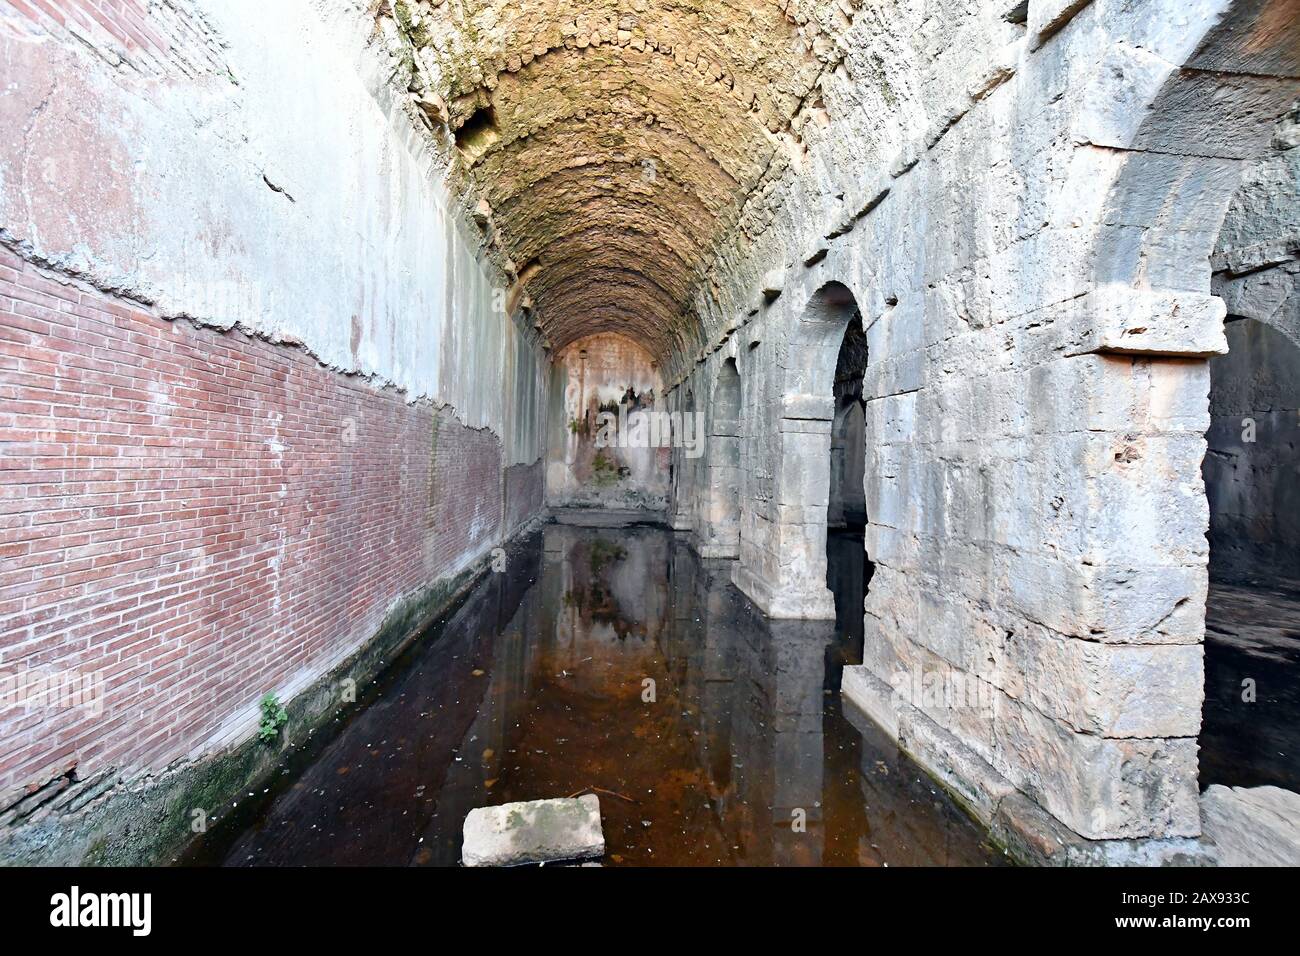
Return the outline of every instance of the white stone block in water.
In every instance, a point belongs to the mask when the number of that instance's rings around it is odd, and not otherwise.
[[[590,793],[578,798],[563,798],[513,803],[472,810],[464,821],[462,863],[466,866],[502,866],[575,860],[601,857],[605,850],[598,797]]]

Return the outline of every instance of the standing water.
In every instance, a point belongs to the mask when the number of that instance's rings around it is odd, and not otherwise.
[[[182,862],[235,865],[454,865],[459,862],[463,819],[474,807],[592,792],[599,796],[609,865],[992,865],[1003,858],[950,799],[866,719],[840,706],[839,669],[857,660],[861,646],[861,536],[831,539],[832,577],[847,623],[768,621],[730,584],[730,562],[701,561],[680,537],[659,528],[596,529],[552,524],[511,552],[506,572],[487,575],[451,614],[423,634],[328,738],[301,750],[266,792],[239,805],[200,839]]]

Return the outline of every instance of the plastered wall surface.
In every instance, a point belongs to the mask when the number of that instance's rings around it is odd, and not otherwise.
[[[602,334],[577,341],[559,352],[554,368],[545,500],[553,506],[662,511],[667,505],[670,445],[651,445],[649,427],[638,429],[636,417],[662,410],[658,397],[664,387],[648,352],[619,334]]]

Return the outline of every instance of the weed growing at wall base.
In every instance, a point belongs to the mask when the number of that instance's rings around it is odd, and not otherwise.
[[[286,710],[280,703],[277,696],[273,693],[268,693],[260,700],[261,718],[258,731],[258,738],[265,743],[272,743],[279,734],[281,727],[288,721],[288,715]]]

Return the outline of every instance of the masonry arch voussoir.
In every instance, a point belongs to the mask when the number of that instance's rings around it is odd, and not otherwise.
[[[794,405],[786,413],[798,416],[812,414],[804,405],[824,398],[826,405],[826,419],[832,417],[831,401],[836,363],[840,347],[849,323],[862,321],[858,298],[846,283],[838,280],[829,280],[818,286],[802,305],[794,308],[789,328],[788,342],[784,364],[785,380],[783,389],[786,402]]]
[[[1142,106],[1143,119],[1127,141],[1113,144],[1128,151],[1124,163],[1109,190],[1093,255],[1093,275],[1098,286],[1114,285],[1153,292],[1209,293],[1210,259],[1244,163],[1261,152],[1277,121],[1300,96],[1300,9],[1296,0],[1238,0],[1218,23],[1208,28],[1191,53]]]

